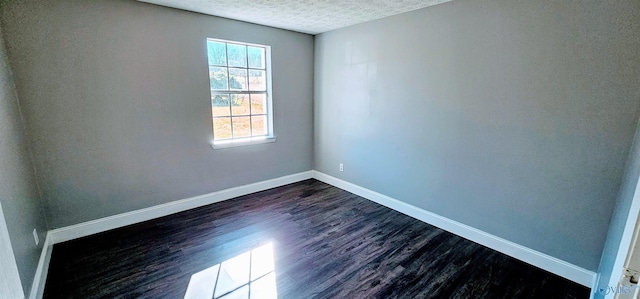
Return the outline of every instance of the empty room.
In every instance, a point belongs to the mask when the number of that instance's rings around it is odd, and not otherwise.
[[[0,298],[499,298],[639,298],[640,258],[640,187],[640,1],[366,0],[1,0],[0,11]]]

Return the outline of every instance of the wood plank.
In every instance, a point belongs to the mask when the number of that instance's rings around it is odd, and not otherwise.
[[[54,245],[44,298],[183,298],[192,275],[269,242],[273,244],[278,298],[588,298],[589,289],[480,245],[319,181],[311,179],[110,231]]]

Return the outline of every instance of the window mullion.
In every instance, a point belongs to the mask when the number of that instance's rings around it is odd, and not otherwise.
[[[230,81],[229,62],[228,47],[228,43],[225,43],[226,66],[227,76],[227,91],[230,91]],[[234,139],[233,120],[233,118],[231,104],[232,101],[231,94],[229,94],[229,116],[231,132],[231,139]]]
[[[214,120],[219,119],[218,124],[214,124],[214,141],[216,144],[214,148],[218,145],[218,140],[221,147],[228,147],[226,144],[247,142],[245,139],[251,139],[255,136],[254,129],[258,130],[264,126],[264,132],[267,134],[259,134],[266,137],[272,142],[276,139],[272,136],[272,120],[271,114],[272,106],[269,87],[270,87],[269,50],[268,46],[257,45],[231,41],[208,38],[207,41],[212,41],[217,44],[210,44],[221,49],[224,44],[224,53],[226,57],[221,65],[212,64],[206,63],[211,67],[225,68],[221,71],[227,73],[227,88],[224,90],[210,90],[211,97],[222,96],[228,98],[228,107],[225,109],[216,102],[215,107],[215,114],[220,116],[213,117]],[[246,66],[231,66],[229,45],[233,45],[238,51],[234,52],[234,57],[243,54],[239,52],[244,46]],[[266,86],[264,90],[256,91],[252,91],[253,85],[250,80],[251,76],[250,71],[255,71],[257,76],[262,76],[256,73],[264,74]],[[231,68],[234,69],[234,80],[243,70],[246,83],[241,90],[231,89]],[[240,105],[249,105],[248,109],[248,114],[234,115],[234,111],[233,104],[237,102],[241,98],[249,102]],[[255,67],[250,67],[249,46],[254,47],[259,47],[261,51],[251,52],[251,54],[261,55],[260,60],[260,66]],[[262,101],[264,96],[264,108],[258,113],[254,115],[252,101],[259,96]],[[246,134],[246,123],[244,117],[248,117],[249,125],[249,134]],[[235,118],[242,117],[243,123],[234,123]],[[229,120],[229,127],[226,129],[223,120]],[[254,128],[254,116],[259,119]],[[220,51],[216,50],[217,55],[221,55]],[[218,56],[217,61],[222,61]],[[261,100],[259,106],[263,105]],[[223,111],[228,109],[227,113]],[[228,114],[228,117],[223,114]]]
[[[247,91],[250,91],[250,85],[251,87],[249,72],[249,65],[248,60],[249,60],[248,56],[249,56],[248,52],[248,48],[245,44],[245,49],[246,65],[247,69],[246,70],[247,78],[246,76],[247,87]],[[249,103],[249,115],[250,133],[250,137],[254,136],[253,135],[252,111],[251,93],[248,93]]]

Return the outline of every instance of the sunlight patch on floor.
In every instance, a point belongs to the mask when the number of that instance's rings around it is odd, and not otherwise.
[[[256,299],[277,299],[277,287],[276,283],[273,248],[273,244],[270,242],[252,250],[243,253],[192,275],[184,299]]]

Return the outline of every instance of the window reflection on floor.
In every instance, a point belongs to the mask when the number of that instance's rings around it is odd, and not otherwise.
[[[210,298],[219,299],[277,299],[277,288],[275,274],[273,249],[273,245],[271,242],[222,262],[192,275],[184,299],[191,299]]]

